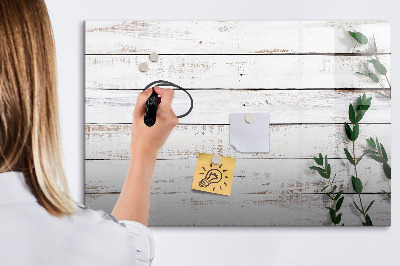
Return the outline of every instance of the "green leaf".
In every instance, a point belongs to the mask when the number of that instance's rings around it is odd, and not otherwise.
[[[359,134],[359,125],[357,124],[355,124],[351,135],[351,140],[354,141],[358,138]]]
[[[373,226],[371,219],[368,214],[367,216],[366,214],[366,222],[361,223],[364,225],[362,226]]]
[[[337,188],[337,186],[335,184],[332,189],[332,190],[334,193]]]
[[[367,213],[369,209],[370,209],[373,204],[375,200],[372,200],[365,211],[365,213]]]
[[[368,43],[368,39],[365,35],[360,32],[354,32],[348,31],[349,34],[358,42],[362,44],[366,44]]]
[[[347,158],[352,165],[356,165],[355,164],[354,160],[347,148],[344,148],[345,153]]]
[[[359,123],[362,119],[366,111],[364,110],[358,110],[357,113],[355,123]]]
[[[364,73],[360,72],[356,72],[356,73],[361,75],[368,76],[373,82],[378,83],[379,83],[379,79],[380,80],[378,76],[375,74],[371,72]]]
[[[353,203],[357,209],[362,215],[363,213],[356,203],[353,201]]]
[[[386,163],[383,164],[383,169],[385,174],[388,179],[391,179],[391,167]]]
[[[381,157],[374,155],[369,155],[369,157],[376,161],[380,163],[386,163],[385,159],[384,159]]]
[[[376,148],[376,145],[373,139],[370,137],[370,138],[366,140],[369,146],[374,149]]]
[[[352,137],[352,131],[349,125],[345,122],[345,131],[347,136],[350,141]]]
[[[374,49],[374,53],[377,54],[377,48],[376,41],[374,35],[373,36],[373,41]]]
[[[379,154],[379,153],[373,150],[365,150],[364,152],[366,153]]]
[[[367,221],[368,222],[368,226],[373,226],[372,220],[371,219],[369,215],[366,215]]]
[[[322,188],[320,192],[322,192],[330,185],[326,185],[326,186]]]
[[[356,72],[356,74],[364,75],[365,76],[369,76],[369,73]]]
[[[362,96],[357,99],[356,109],[357,113],[359,110],[363,110],[365,111],[369,109],[370,105],[371,105],[372,97],[368,98],[367,100],[365,92]]]
[[[330,164],[327,164],[326,169],[327,177],[330,178],[331,174],[331,168]]]
[[[348,32],[354,39],[355,37],[355,32],[349,31]]]
[[[314,157],[314,160],[317,164],[322,166],[323,164],[323,162],[318,159],[320,158]]]
[[[336,225],[340,223],[341,219],[342,213],[341,213],[337,215],[334,221],[335,226]]]
[[[323,157],[321,153],[319,153],[319,159],[323,164]],[[322,164],[321,163],[321,165],[322,165]]]
[[[370,59],[372,60],[365,60],[368,62],[372,64],[377,72],[382,75],[385,75],[387,72],[387,70],[384,65],[379,62],[379,61],[375,59]]]
[[[328,165],[328,159],[326,154],[325,156],[325,171],[327,171]],[[330,175],[330,174],[329,173],[329,175]]]
[[[376,147],[377,149],[379,154],[381,154],[380,144],[378,140],[378,138],[376,138]]]
[[[352,104],[349,104],[349,120],[354,124],[355,122],[355,117],[356,119],[355,114],[354,108]]]
[[[379,83],[379,77],[377,75],[373,73],[369,73],[368,76],[370,79],[376,83]]]
[[[367,104],[369,109],[369,105],[370,106],[372,101],[372,97],[369,97],[366,101],[366,106]],[[364,95],[365,97],[365,92]]]
[[[319,167],[315,166],[311,166],[310,169],[318,171],[318,172],[322,177],[327,178],[328,178],[327,173],[326,175],[325,170]]]
[[[337,193],[334,199],[337,200],[338,200],[343,192],[344,191],[341,191]]]
[[[363,188],[361,180],[359,178],[352,176],[352,178],[351,178],[354,190],[359,194],[361,193]]]
[[[381,143],[380,145],[381,149],[381,152],[383,157],[386,162],[388,161],[388,157],[384,147]]]
[[[356,107],[356,111],[360,110],[360,108],[362,105],[362,97],[358,97],[357,100]]]
[[[336,204],[336,211],[340,211],[338,210],[341,208],[344,198],[345,197],[341,197]]]
[[[335,218],[335,210],[333,208],[327,207],[326,207],[330,212],[331,220],[334,224]]]

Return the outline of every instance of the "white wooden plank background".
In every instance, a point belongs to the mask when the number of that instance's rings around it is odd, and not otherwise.
[[[179,125],[175,128],[158,154],[158,159],[179,159],[196,158],[198,153],[202,152],[209,153],[217,153],[238,158],[311,158],[321,151],[330,158],[345,158],[344,147],[350,148],[350,144],[344,132],[344,124],[291,124],[287,125],[270,125],[270,153],[239,153],[229,143],[229,125]],[[129,154],[131,125],[111,124],[86,125],[86,159],[129,159]],[[376,135],[385,146],[389,155],[391,151],[390,143],[391,129],[391,124],[361,124],[359,139],[356,143],[357,150],[360,156],[366,145],[366,139]]]
[[[206,90],[191,90],[190,93],[195,103],[191,115],[178,120],[183,124],[204,124],[204,122],[211,124],[229,124],[229,113],[268,112],[272,114],[270,120],[270,124],[285,123],[342,123],[348,119],[348,105],[365,92],[361,90],[303,90],[299,91],[293,90]],[[86,89],[86,123],[132,123],[132,113],[139,90],[110,90]],[[363,119],[362,123],[390,123],[391,117],[390,102],[376,91],[366,91],[367,95],[373,98],[373,103]],[[190,108],[190,102],[186,93],[177,90],[175,96],[172,107],[177,115],[185,113]],[[212,108],[203,108],[208,105]]]
[[[364,92],[373,97],[372,106],[364,118],[356,152],[360,156],[368,136],[379,137],[390,155],[391,124],[390,101],[378,94],[382,88],[364,77],[354,74],[368,56],[361,54],[351,54],[355,42],[347,35],[347,30],[358,30],[370,36],[376,35],[381,61],[388,67],[390,77],[390,23],[377,21],[327,22],[230,22],[135,21],[106,22],[86,22],[86,202],[90,207],[111,210],[118,197],[129,161],[129,148],[131,115],[138,91],[151,81],[164,78],[189,89],[194,99],[194,111],[187,117],[182,119],[159,154],[152,185],[150,225],[331,225],[326,208],[331,202],[319,191],[326,182],[309,168],[313,163],[312,157],[319,152],[329,155],[333,170],[337,175],[337,183],[347,194],[343,208],[343,220],[346,225],[361,225],[360,217],[351,205],[354,191],[349,183],[353,170],[345,159],[343,148],[350,145],[344,134],[343,122],[347,120],[348,105]],[[230,112],[269,112],[271,116],[271,152],[266,154],[248,154],[236,152],[229,144],[229,116]],[[238,158],[231,197],[223,197],[190,190],[197,152],[217,153]],[[375,225],[390,225],[390,201],[380,191],[391,191],[390,183],[384,176],[380,165],[368,159],[360,163],[359,172],[364,184],[363,198],[365,202],[376,200],[370,214]],[[173,106],[177,115],[188,109],[186,94],[177,91]],[[150,64],[150,70],[145,73],[138,72],[138,64],[148,60],[148,54],[154,51],[160,54],[159,62]],[[358,53],[364,48],[357,46],[354,51]]]
[[[224,225],[233,225],[237,226],[244,225],[266,225],[287,226],[300,225],[315,226],[330,225],[329,214],[324,206],[331,204],[327,196],[322,194],[312,194],[282,193],[278,195],[260,194],[243,194],[226,197],[219,197],[217,195],[194,192],[188,195],[176,194],[151,194],[149,225],[213,225],[217,226]],[[375,200],[374,207],[369,212],[375,225],[385,226],[390,225],[390,201],[383,195],[373,195],[365,194],[361,197],[366,203]],[[352,201],[357,199],[358,195],[346,194],[342,209],[343,224],[348,226],[361,225],[361,220],[359,215],[354,209]],[[86,202],[93,208],[111,211],[119,194],[86,194]]]
[[[297,89],[302,88],[376,88],[380,86],[361,75],[354,74],[361,69],[367,56],[302,55],[198,55],[194,56],[182,55],[162,55],[156,64],[149,64],[149,71],[144,73],[139,71],[138,64],[148,61],[148,55],[86,55],[86,88],[119,89],[141,89],[154,80],[166,80],[176,83],[185,88],[217,88],[238,89],[261,88],[280,89],[293,88]],[[383,55],[379,59],[390,69],[390,55]]]
[[[379,53],[390,53],[390,23],[383,21],[359,21],[345,22],[317,21],[313,22],[307,21],[298,22],[294,21],[210,21],[128,21],[121,22],[116,21],[86,21],[86,54],[148,54],[155,51],[161,54],[292,54],[307,53],[311,54],[320,53],[350,53],[355,43],[348,35],[347,30],[355,30],[360,31],[369,36],[375,35],[379,46]],[[355,52],[363,51],[363,46],[356,46]]]
[[[270,160],[242,159],[236,161],[235,176],[232,189],[232,194],[279,194],[283,192],[288,193],[319,193],[322,187],[328,185],[325,178],[319,177],[315,171],[307,168],[315,164],[314,159],[284,159]],[[158,160],[153,175],[152,194],[167,194],[192,193],[191,185],[193,178],[193,169],[196,164],[196,158],[181,160]],[[86,189],[87,193],[119,193],[123,184],[130,160],[86,160]],[[390,191],[390,186],[381,168],[375,166],[370,158],[360,162],[358,166],[358,174],[363,177],[364,187],[364,193],[374,193],[381,190]],[[346,193],[354,193],[348,177],[354,174],[353,169],[348,169],[346,159],[329,159],[332,169],[336,177],[336,185]]]

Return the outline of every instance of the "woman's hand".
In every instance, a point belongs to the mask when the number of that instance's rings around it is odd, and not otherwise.
[[[171,89],[162,89],[155,86],[155,92],[161,96],[161,102],[158,107],[156,117],[156,123],[151,127],[147,127],[144,123],[144,115],[147,98],[153,93],[151,88],[139,94],[133,114],[132,134],[131,145],[131,159],[124,184],[117,202],[113,210],[112,214],[120,220],[127,220],[136,221],[146,225],[148,224],[150,196],[151,183],[151,179],[156,160],[157,153],[168,137],[173,128],[177,125],[178,119],[171,108],[171,104],[174,96],[174,91]]]
[[[157,109],[156,118],[156,123],[151,127],[146,126],[144,123],[144,117],[146,102],[149,97],[152,93],[152,87],[142,92],[138,95],[137,102],[133,114],[133,119],[131,137],[131,157],[138,154],[145,155],[155,155],[165,142],[173,128],[178,124],[178,119],[173,111],[171,107],[174,95],[174,91],[171,89],[163,89],[155,86],[154,91],[161,96],[161,101]]]

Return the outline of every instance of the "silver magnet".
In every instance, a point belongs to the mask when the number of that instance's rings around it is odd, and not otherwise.
[[[147,72],[148,70],[148,64],[146,62],[142,62],[144,63],[139,64],[139,70],[142,72]]]
[[[212,163],[216,165],[217,165],[221,164],[222,160],[222,158],[218,155],[214,155],[212,158]]]
[[[255,121],[255,117],[254,114],[248,114],[245,116],[245,120],[246,122],[251,124],[252,123]]]
[[[155,62],[157,62],[159,58],[159,55],[156,53],[154,52],[150,54],[149,57],[150,61]]]

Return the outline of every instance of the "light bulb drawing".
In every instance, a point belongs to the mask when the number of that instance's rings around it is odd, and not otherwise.
[[[212,169],[213,165],[211,162],[210,167],[212,168],[207,170],[204,166],[201,168],[205,171],[201,173],[198,174],[205,174],[204,178],[200,180],[199,185],[200,187],[204,187],[204,188],[208,187],[213,184],[214,184],[213,190],[214,192],[216,187],[222,190],[222,185],[227,186],[226,182],[222,181],[224,177],[228,179],[228,176],[224,176],[224,174],[222,174],[228,170],[221,169],[223,165],[221,163],[218,168],[213,167]]]
[[[211,193],[228,196],[230,196],[232,186],[234,170],[236,159],[234,158],[221,156],[218,161],[215,159],[216,155],[212,154],[199,153],[197,159],[192,185],[192,189],[195,190]]]

